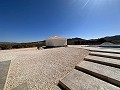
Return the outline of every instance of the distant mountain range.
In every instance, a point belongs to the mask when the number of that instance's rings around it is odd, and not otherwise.
[[[88,40],[80,38],[74,38],[68,39],[68,44],[76,44],[74,43],[81,44],[99,44],[103,42],[109,42],[117,44],[120,44],[120,35],[116,35],[114,36],[109,36],[101,38],[96,39],[92,39]]]
[[[68,40],[68,44],[74,44],[72,43],[77,42],[80,41],[78,42],[89,41],[96,41],[100,39],[103,39],[107,42],[112,42],[117,44],[118,42],[120,45],[120,35],[116,35],[114,36],[109,36],[101,38],[96,39],[92,39],[88,40],[80,38],[69,38]],[[0,42],[0,44],[8,44],[15,43],[17,42]],[[38,41],[41,42],[46,42],[44,41]]]
[[[74,44],[74,42],[83,41],[85,41],[85,39],[79,38],[71,38],[70,40],[70,37],[67,41],[68,44]]]
[[[120,41],[120,35],[118,35],[114,36],[105,37],[103,38],[107,41],[110,41],[115,42],[116,41]]]
[[[0,42],[0,44],[8,44],[15,43],[17,42]]]

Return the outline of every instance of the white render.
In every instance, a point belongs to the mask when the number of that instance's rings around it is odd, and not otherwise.
[[[60,37],[56,36],[46,39],[46,46],[66,46],[67,44],[67,39],[65,38]]]

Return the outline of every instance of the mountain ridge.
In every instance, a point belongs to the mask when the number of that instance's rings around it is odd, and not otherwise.
[[[71,42],[72,43],[76,41],[95,41],[101,39],[105,39],[107,43],[108,42],[114,42],[112,43],[120,42],[120,35],[116,35],[112,36],[107,36],[95,39],[91,39],[87,40],[82,38],[77,37],[73,38],[68,38],[68,42]],[[0,44],[9,44],[16,43],[18,42],[0,42]],[[45,42],[43,41],[34,41],[37,42]],[[34,43],[32,42],[27,42],[30,43]],[[27,43],[26,41],[25,43]]]

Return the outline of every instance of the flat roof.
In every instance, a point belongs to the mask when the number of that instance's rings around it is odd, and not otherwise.
[[[66,38],[65,38],[57,36],[52,36],[54,37],[51,37],[44,40],[51,39],[68,39]]]

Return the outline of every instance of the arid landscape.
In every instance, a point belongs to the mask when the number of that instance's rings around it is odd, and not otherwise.
[[[120,0],[0,0],[0,90],[120,90]]]

